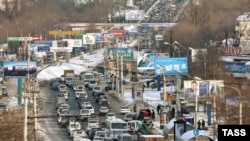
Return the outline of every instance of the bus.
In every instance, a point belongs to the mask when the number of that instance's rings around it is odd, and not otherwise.
[[[80,78],[83,82],[84,80],[85,86],[88,86],[88,83],[91,81],[95,81],[96,80],[94,74],[91,72],[81,72],[80,74]]]
[[[116,138],[121,134],[128,133],[128,126],[127,122],[124,121],[124,120],[117,118],[113,118],[115,119],[106,119],[105,126],[108,131],[108,137]]]

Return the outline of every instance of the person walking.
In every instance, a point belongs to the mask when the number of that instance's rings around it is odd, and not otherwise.
[[[155,112],[152,108],[151,117],[154,122],[155,118]]]
[[[137,105],[135,103],[133,108],[134,112],[135,114],[137,111]]]
[[[157,114],[160,115],[160,113],[161,105],[159,103],[157,106]]]
[[[172,118],[176,117],[175,116],[175,108],[173,106],[171,113]]]

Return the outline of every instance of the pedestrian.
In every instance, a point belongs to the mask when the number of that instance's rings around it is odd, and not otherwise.
[[[198,125],[198,129],[201,129],[201,121],[199,119],[197,123]]]
[[[171,115],[173,119],[175,116],[175,108],[173,107],[171,111]]]
[[[133,108],[134,112],[135,114],[137,111],[137,105],[135,103]]]
[[[151,117],[154,122],[155,118],[155,113],[153,109],[152,108]]]
[[[205,128],[205,120],[202,120],[201,124],[203,131]]]
[[[157,114],[160,115],[160,111],[161,107],[159,103],[157,106]]]

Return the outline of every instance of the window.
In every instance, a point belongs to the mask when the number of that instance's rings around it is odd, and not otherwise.
[[[112,123],[111,128],[116,129],[126,129],[127,128],[127,124],[125,123]]]

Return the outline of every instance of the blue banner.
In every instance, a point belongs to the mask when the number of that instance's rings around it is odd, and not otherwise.
[[[169,58],[169,54],[167,53],[146,53],[142,54],[138,54],[137,61],[137,69],[144,70],[142,69],[147,70],[153,70],[154,68],[154,62],[155,58]]]
[[[37,63],[33,61],[32,62],[20,61],[5,61],[4,64],[4,76],[7,77],[25,77],[28,73],[30,74],[34,74],[37,70]]]
[[[177,75],[177,73],[178,73],[182,75],[187,75],[188,73],[188,62],[187,58],[183,58],[185,57],[181,58],[155,58],[154,63],[154,67],[155,75],[161,75],[165,74],[166,75]]]

